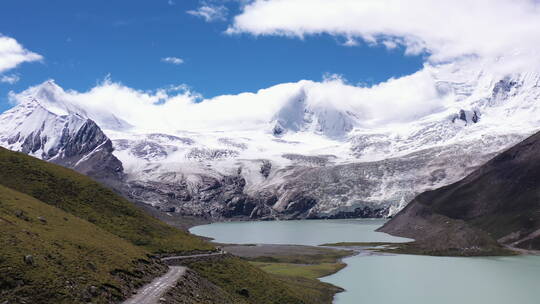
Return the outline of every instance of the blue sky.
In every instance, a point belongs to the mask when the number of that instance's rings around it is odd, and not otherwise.
[[[343,39],[323,33],[301,39],[267,36],[255,37],[247,34],[229,35],[224,33],[230,23],[230,18],[239,13],[240,7],[237,1],[226,1],[220,4],[227,6],[229,19],[207,22],[202,18],[186,13],[198,8],[202,2],[194,0],[178,0],[172,5],[166,0],[97,0],[93,1],[71,0],[9,0],[2,3],[0,13],[0,33],[15,39],[26,48],[43,56],[44,61],[36,63],[24,63],[8,73],[20,75],[20,81],[15,84],[0,83],[0,110],[8,109],[7,94],[10,90],[19,91],[52,78],[64,88],[84,91],[91,88],[108,75],[127,86],[142,90],[151,90],[171,85],[186,84],[205,97],[253,91],[280,83],[297,81],[302,79],[321,80],[326,73],[340,74],[351,83],[373,84],[390,78],[409,74],[420,69],[423,61],[422,56],[404,56],[402,48],[388,50],[382,46],[368,46],[362,43],[353,47],[343,46]],[[164,57],[176,57],[184,59],[184,63],[178,65],[162,62]]]

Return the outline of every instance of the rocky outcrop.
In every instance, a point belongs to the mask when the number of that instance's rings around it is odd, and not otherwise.
[[[87,120],[79,130],[72,137],[67,136],[61,141],[61,145],[57,147],[58,153],[50,158],[52,162],[74,169],[79,172],[106,183],[119,183],[124,177],[122,164],[113,154],[114,149],[111,141],[92,120]]]
[[[200,183],[194,189],[185,181],[178,183],[167,183],[132,181],[128,183],[126,194],[130,199],[142,202],[151,203],[161,210],[167,212],[172,212],[184,215],[190,215],[208,218],[252,218],[256,219],[267,218],[271,213],[270,208],[277,199],[268,193],[253,197],[244,193],[245,179],[240,175],[218,177],[202,176]]]

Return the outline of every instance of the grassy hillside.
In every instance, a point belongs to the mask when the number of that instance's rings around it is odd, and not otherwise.
[[[167,225],[146,214],[110,190],[86,177],[71,170],[24,155],[0,148],[0,303],[78,303],[118,303],[138,287],[165,271],[165,266],[150,258],[151,253],[186,253],[214,249],[213,245],[194,236]],[[210,282],[213,293],[223,299],[232,299],[231,303],[329,303],[333,292],[323,291],[311,281],[291,280],[268,274],[240,259],[231,257],[220,261],[195,263],[191,265],[201,278]],[[182,303],[199,303],[191,289],[177,289],[176,293],[185,299]]]
[[[161,273],[160,266],[142,263],[138,266],[147,265],[148,269],[140,268],[132,261],[147,260],[148,251],[114,235],[88,222],[19,192],[0,186],[0,251],[0,299],[20,303],[26,299],[26,303],[73,303],[84,302],[85,298],[93,299],[93,303],[104,303],[121,297],[123,292],[129,291],[129,286],[112,274],[121,269],[123,273],[128,275],[133,284],[143,284],[145,271],[149,275]],[[129,276],[129,273],[135,273],[138,267],[140,272],[137,276]],[[91,290],[94,285],[97,289]]]
[[[315,283],[309,279],[300,277],[278,276],[270,274],[236,257],[230,257],[217,261],[203,261],[187,262],[189,267],[199,273],[199,274],[235,297],[234,303],[259,304],[263,303],[272,304],[314,304],[331,303],[334,293],[340,291],[338,288],[331,285],[319,282]],[[335,292],[328,292],[334,287]]]
[[[13,152],[0,147],[0,184],[33,197],[41,201],[61,209],[66,212],[82,218],[111,233],[154,252],[185,252],[197,250],[212,250],[213,246],[187,233],[171,227],[146,214],[129,202],[102,185],[85,176],[66,168],[39,160],[21,153]]]

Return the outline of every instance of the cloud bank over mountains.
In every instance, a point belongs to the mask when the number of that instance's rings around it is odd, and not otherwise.
[[[345,38],[349,46],[361,41],[370,44],[383,44],[388,48],[405,47],[405,54],[427,54],[424,68],[413,74],[368,87],[353,85],[337,76],[319,81],[305,80],[281,84],[254,92],[222,96],[206,99],[184,87],[141,91],[107,79],[87,92],[68,91],[48,82],[19,93],[10,93],[11,100],[20,102],[40,90],[47,91],[43,98],[79,105],[98,118],[104,113],[111,113],[130,124],[147,129],[190,130],[218,130],[258,128],[272,120],[278,112],[292,102],[304,101],[310,109],[334,109],[339,112],[355,114],[356,127],[371,128],[416,120],[446,108],[457,96],[445,90],[438,75],[442,67],[446,72],[455,70],[458,83],[460,73],[476,74],[491,73],[495,82],[510,74],[537,70],[540,65],[540,9],[538,1],[526,0],[431,1],[427,0],[402,1],[398,0],[256,0],[244,4],[239,14],[233,18],[227,32],[231,34],[272,35],[300,38],[310,35],[328,34]],[[41,56],[26,50],[11,38],[0,37],[0,73],[23,62],[40,60]]]
[[[10,93],[10,99],[17,103],[23,102],[33,97],[44,103],[53,111],[58,108],[59,114],[69,105],[74,105],[88,113],[89,117],[97,121],[112,114],[131,125],[148,130],[205,130],[214,131],[259,129],[268,125],[282,109],[304,101],[306,108],[316,111],[334,111],[342,113],[354,113],[358,127],[368,128],[398,122],[406,122],[420,117],[441,108],[446,101],[444,94],[437,90],[435,81],[426,69],[412,75],[387,81],[371,87],[359,87],[348,84],[338,77],[332,78],[319,82],[304,80],[293,83],[284,83],[252,93],[244,93],[236,95],[224,95],[206,99],[184,87],[161,89],[149,92],[133,89],[108,79],[86,92],[79,92],[72,90],[65,90],[51,81],[30,88],[20,93]]]

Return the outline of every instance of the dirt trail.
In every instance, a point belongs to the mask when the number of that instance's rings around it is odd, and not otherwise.
[[[161,277],[156,278],[150,283],[138,290],[136,294],[129,299],[123,302],[122,304],[158,304],[160,300],[170,288],[172,288],[185,273],[187,268],[183,266],[174,265],[170,265],[170,262],[178,261],[186,259],[202,258],[212,256],[225,256],[224,252],[217,252],[219,253],[198,254],[196,255],[167,257],[160,259],[164,262],[169,264],[169,271]]]
[[[166,274],[162,276],[155,279],[149,284],[140,289],[133,297],[123,302],[123,304],[158,304],[161,297],[163,297],[168,290],[173,287],[176,283],[185,273],[187,269],[186,267],[178,266],[171,266]]]

